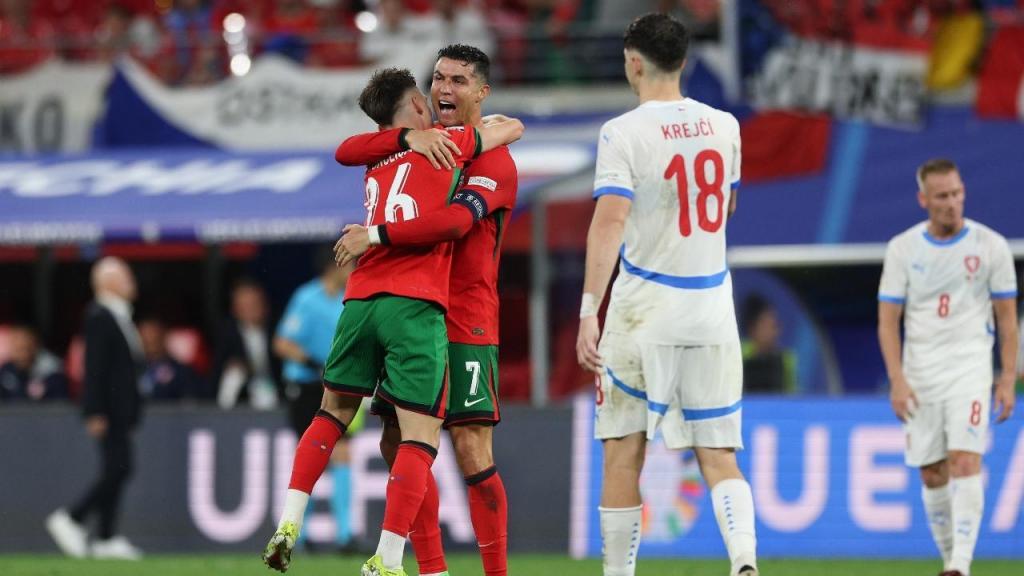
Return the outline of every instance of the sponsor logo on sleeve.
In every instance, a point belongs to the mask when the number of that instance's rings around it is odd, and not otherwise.
[[[497,186],[497,182],[489,178],[481,176],[474,176],[469,178],[467,185],[472,186],[478,186],[487,189],[491,191],[495,191]]]

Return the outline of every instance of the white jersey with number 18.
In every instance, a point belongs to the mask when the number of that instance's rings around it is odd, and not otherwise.
[[[878,295],[880,301],[903,305],[905,318],[905,338],[903,350],[904,375],[920,402],[935,402],[988,389],[993,385],[992,354],[995,333],[992,299],[1016,298],[1017,288],[1013,257],[1005,238],[991,229],[975,221],[966,220],[963,229],[951,239],[939,240],[928,234],[927,222],[921,223],[895,237],[888,243]]]
[[[604,331],[628,334],[639,341],[675,345],[716,345],[738,340],[731,281],[726,261],[726,222],[731,194],[740,182],[740,126],[733,115],[688,98],[677,101],[650,101],[606,123],[600,132],[594,198],[609,194],[630,198],[632,205],[625,226],[619,273],[612,290]]]

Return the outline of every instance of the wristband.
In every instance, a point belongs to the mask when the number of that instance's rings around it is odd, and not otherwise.
[[[381,245],[381,239],[379,230],[379,226],[375,225],[371,226],[367,229],[369,240],[369,244],[372,246]]]
[[[596,298],[592,293],[584,293],[581,298],[580,315],[581,319],[597,315],[598,309]]]

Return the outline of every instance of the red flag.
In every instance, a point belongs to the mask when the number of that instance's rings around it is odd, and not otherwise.
[[[988,49],[986,57],[978,79],[978,91],[976,109],[980,116],[1024,119],[1024,25],[1002,27],[998,29]]]
[[[831,122],[827,116],[822,114],[800,114],[785,112],[765,112],[746,118],[741,124],[742,148],[742,181],[749,182],[806,175],[822,171],[825,167],[828,156]]]

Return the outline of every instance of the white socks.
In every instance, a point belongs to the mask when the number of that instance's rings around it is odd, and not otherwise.
[[[389,569],[396,569],[401,567],[403,558],[406,537],[386,530],[382,530],[376,553],[381,556],[384,566]]]
[[[944,566],[948,567],[953,549],[953,532],[952,509],[950,486],[947,484],[937,488],[922,487],[922,500],[933,538],[941,554]]]
[[[969,574],[984,508],[984,490],[981,474],[967,477],[952,478],[950,482],[952,509],[953,538],[952,553],[947,570],[958,570],[965,575]]]
[[[278,526],[279,527],[288,521],[295,523],[297,529],[301,532],[304,516],[308,503],[310,494],[294,489],[288,489],[286,495],[284,507]]]
[[[603,576],[634,576],[638,549],[640,543],[642,510],[642,505],[628,508],[611,508],[599,507],[601,531],[603,543]]]
[[[750,486],[745,480],[733,478],[721,481],[712,489],[711,493],[715,515],[729,556],[734,576],[745,564],[756,568],[756,544],[753,500]]]

